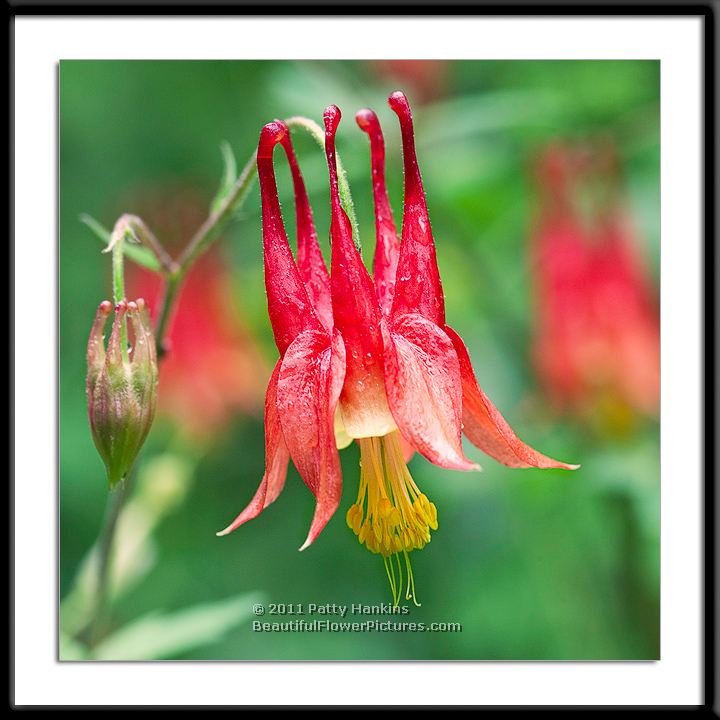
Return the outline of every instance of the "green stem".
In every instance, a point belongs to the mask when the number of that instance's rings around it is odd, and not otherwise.
[[[124,265],[124,247],[126,234],[129,230],[126,218],[124,215],[116,223],[112,233],[110,243],[106,251],[111,250],[112,256],[113,297],[115,305],[125,300]],[[127,325],[124,316],[121,323],[121,350],[124,360],[128,361]]]
[[[130,493],[130,487],[133,476],[133,470],[131,470],[115,491],[110,494],[101,532],[97,542],[98,557],[97,562],[97,577],[95,589],[95,602],[89,627],[88,646],[93,649],[101,638],[106,619],[110,574],[113,544],[119,518],[126,501]]]
[[[240,174],[233,187],[221,204],[207,219],[192,238],[178,260],[177,265],[177,273],[182,278],[196,259],[207,250],[224,225],[241,206],[248,195],[251,186],[257,172],[256,161],[256,153],[253,153]]]
[[[116,304],[125,299],[124,272],[123,243],[125,241],[121,238],[113,245],[112,252],[113,282],[113,291],[114,301]]]

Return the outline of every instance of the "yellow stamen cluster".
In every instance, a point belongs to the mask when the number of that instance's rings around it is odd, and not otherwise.
[[[407,599],[415,600],[414,586],[408,553],[413,550],[422,548],[431,540],[430,531],[438,528],[436,506],[417,488],[404,461],[399,432],[395,431],[382,437],[358,439],[361,451],[361,475],[357,500],[349,509],[346,517],[347,523],[362,543],[372,552],[383,556],[395,603],[398,604],[402,585],[402,564],[399,557],[400,552],[404,555],[408,581]],[[396,556],[399,585],[396,579],[392,556]]]

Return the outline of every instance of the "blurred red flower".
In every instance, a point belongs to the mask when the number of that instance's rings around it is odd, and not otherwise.
[[[651,282],[646,261],[641,253],[624,204],[615,150],[605,142],[586,147],[570,147],[555,143],[544,151],[537,165],[539,216],[534,232],[533,259],[537,313],[534,358],[540,379],[549,398],[558,407],[586,413],[599,413],[617,424],[624,424],[630,415],[658,413],[660,368],[659,320],[656,294]]]

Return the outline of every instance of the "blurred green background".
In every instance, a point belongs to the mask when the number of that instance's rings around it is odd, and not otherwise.
[[[416,456],[409,465],[415,481],[438,507],[441,527],[413,562],[420,607],[400,619],[463,623],[462,633],[258,633],[251,631],[250,603],[379,603],[391,600],[382,562],[359,545],[343,518],[357,492],[359,453],[354,445],[341,453],[345,491],[341,508],[311,549],[298,554],[313,512],[312,497],[291,466],[283,495],[261,516],[226,538],[214,537],[252,498],[264,468],[262,411],[240,413],[210,441],[187,442],[168,419],[159,418],[140,457],[139,489],[121,538],[128,569],[119,581],[107,634],[117,645],[105,657],[204,659],[646,659],[659,658],[659,427],[655,419],[639,419],[628,433],[605,433],[572,416],[553,413],[540,394],[531,363],[533,300],[527,253],[533,215],[530,159],[548,140],[608,133],[618,144],[628,202],[655,279],[659,261],[659,62],[447,62],[426,67],[354,62],[62,62],[60,66],[60,596],[64,606],[62,658],[84,657],[72,636],[87,610],[80,595],[84,561],[100,530],[108,496],[103,467],[90,438],[85,397],[85,346],[97,303],[110,296],[110,258],[78,217],[87,212],[109,228],[123,211],[140,213],[144,196],[188,188],[209,207],[222,173],[219,145],[227,140],[242,166],[253,151],[262,125],[272,119],[305,114],[321,123],[323,107],[334,102],[346,114],[337,138],[354,197],[366,258],[372,257],[374,233],[367,138],[354,126],[354,111],[367,105],[377,111],[386,135],[390,198],[399,224],[402,199],[402,167],[397,122],[385,103],[389,92],[402,86],[413,105],[420,164],[434,230],[449,319],[467,343],[480,382],[522,439],[549,455],[583,465],[578,472],[508,470],[468,444],[465,452],[484,467],[480,475],[444,471]],[[218,246],[232,274],[234,301],[269,370],[250,381],[262,392],[276,356],[264,297],[259,193],[256,185],[237,219],[225,230]],[[325,251],[329,225],[327,171],[323,155],[308,137],[294,139]],[[276,163],[290,237],[295,226],[285,161]],[[177,228],[180,240],[189,239],[196,226]]]

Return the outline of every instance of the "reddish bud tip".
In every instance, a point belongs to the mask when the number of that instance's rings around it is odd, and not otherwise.
[[[411,119],[410,107],[407,99],[405,95],[402,91],[394,91],[388,98],[388,103],[392,110],[402,119]]]
[[[276,120],[265,125],[261,132],[258,148],[258,158],[271,158],[276,144],[282,141],[288,135],[289,131],[284,122]]]
[[[137,306],[140,310],[141,310],[145,309],[146,305],[145,301],[143,298],[139,298],[135,301]]]
[[[403,143],[404,160],[406,165],[406,175],[408,170],[408,163],[416,166],[415,150],[414,145],[414,130],[411,110],[406,95],[400,91],[396,91],[391,94],[388,99],[388,104],[398,117],[400,125]],[[419,172],[418,174],[418,183],[419,181]]]
[[[341,110],[335,105],[329,105],[324,112],[324,121],[326,132],[326,136],[334,137],[341,119]]]
[[[106,300],[102,302],[99,306],[98,310],[102,313],[108,315],[111,311],[113,307],[112,303],[111,302]]]
[[[127,309],[129,312],[133,312],[137,311],[138,307],[136,303],[134,301],[130,301],[127,305]]]
[[[341,117],[340,109],[334,105],[330,105],[324,110],[325,138],[325,149],[330,175],[331,199],[333,204],[337,202],[339,206],[337,167],[335,152],[335,136]]]
[[[358,125],[362,130],[369,133],[373,125],[377,124],[377,118],[374,112],[366,107],[356,112],[355,118]]]
[[[125,300],[121,300],[120,302],[116,304],[115,309],[116,314],[120,314],[120,315],[124,314],[127,310],[128,308],[127,304]]]
[[[358,125],[369,137],[371,143],[373,159],[381,164],[384,163],[384,142],[379,121],[375,112],[367,108],[363,108],[357,112],[355,117]],[[382,157],[377,157],[379,153]]]

